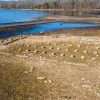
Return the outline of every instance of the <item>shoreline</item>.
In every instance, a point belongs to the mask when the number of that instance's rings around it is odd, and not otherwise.
[[[64,22],[79,23],[87,23],[100,24],[100,18],[88,17],[83,18],[85,17],[79,17],[65,16],[45,16],[41,18],[44,19],[40,21],[36,21],[22,22],[16,23],[2,24],[0,26],[0,33],[6,32],[7,31],[16,30],[16,26],[18,31],[19,30],[18,27],[21,28],[21,26],[23,30],[23,26],[24,27],[28,28],[26,27],[33,25],[46,23],[58,21],[60,22]]]
[[[83,22],[81,23],[85,22],[90,23],[95,23],[100,24],[100,18],[90,17],[82,17],[68,16],[48,16],[43,18],[46,18],[44,19],[51,20],[56,20],[68,22]]]
[[[20,75],[22,80],[24,74],[25,76],[25,80],[28,74],[33,80],[32,72],[33,74],[35,70],[37,74],[36,79],[37,79],[43,84],[41,85],[46,84],[46,87],[50,86],[49,90],[50,88],[49,96],[51,97],[54,95],[55,99],[53,98],[51,99],[55,100],[67,100],[66,99],[65,95],[67,92],[67,97],[70,97],[74,99],[72,100],[85,100],[87,97],[87,100],[92,99],[90,100],[94,100],[97,98],[96,95],[98,96],[98,100],[99,100],[100,97],[98,95],[98,89],[100,88],[97,83],[100,78],[99,77],[100,75],[98,71],[100,63],[100,37],[98,37],[92,36],[94,37],[86,36],[68,36],[63,34],[57,35],[44,36],[42,35],[36,36],[31,36],[14,42],[9,44],[10,45],[1,46],[0,51],[1,63],[1,70],[4,74],[0,74],[2,75],[2,80],[4,75],[4,80],[6,74],[8,79],[8,75],[13,81],[13,78],[15,82],[11,81],[11,87],[13,83],[14,84],[21,82],[20,81],[19,79],[16,83],[16,77],[12,78],[13,75],[10,76],[9,75],[9,73],[5,74],[6,72],[4,72],[7,68],[8,72],[10,69],[14,69],[9,72],[12,73],[19,75],[18,78]],[[32,86],[33,82],[31,82],[29,77],[28,76],[29,81],[25,82],[25,87],[26,83],[30,83],[27,86],[33,87]],[[7,67],[8,64],[11,66],[12,65],[16,65],[15,67]],[[24,68],[20,66],[21,65],[25,66],[24,67]],[[43,99],[45,100],[49,100],[48,97],[47,99]],[[5,83],[3,85],[5,88]],[[39,88],[39,92],[40,90],[42,88]],[[88,90],[90,90],[91,88],[92,92]],[[18,70],[17,66],[18,67],[20,68]],[[50,94],[51,91],[53,94]],[[29,87],[27,88],[29,91]],[[87,95],[87,91],[89,91],[88,93]],[[9,61],[11,64],[8,63]],[[9,83],[8,81],[7,84]],[[23,87],[23,82],[22,85]],[[22,93],[22,88],[21,91]],[[31,93],[32,94],[35,92]],[[43,93],[45,92],[40,92]],[[58,95],[55,94],[57,93]]]
[[[72,36],[80,36],[84,37],[85,36],[96,37],[100,37],[100,28],[99,27],[95,28],[88,28],[74,29],[65,29],[57,30],[52,32],[48,32],[41,34],[42,33],[34,35],[33,34],[25,35],[19,35],[5,38],[0,38],[0,45],[7,45],[12,43],[23,39],[26,38],[33,36],[35,37],[36,35],[36,37],[51,36],[57,36],[61,35]]]

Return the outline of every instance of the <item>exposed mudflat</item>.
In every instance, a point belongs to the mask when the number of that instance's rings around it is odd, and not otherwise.
[[[0,91],[0,98],[8,94],[9,98],[12,99],[15,97],[16,100],[24,100],[26,95],[27,100],[100,100],[100,37],[98,36],[69,36],[65,34],[54,34],[56,35],[42,36],[30,36],[26,38],[16,41],[7,45],[2,45],[2,48],[0,45],[0,65],[2,69],[0,76],[2,81],[1,80],[2,85],[0,85],[1,90],[4,91],[3,94]],[[14,65],[8,69],[8,70],[12,68],[11,72],[15,73],[15,76],[19,74],[19,73],[23,73],[25,74],[20,74],[22,76],[15,77],[9,78],[13,75],[11,74],[7,77],[9,85],[7,86],[7,83],[3,84],[4,76],[3,72],[5,72],[5,75],[9,74],[9,72],[6,74],[5,70],[7,70],[7,66],[10,63]],[[6,84],[6,88],[13,86],[13,89],[9,95],[9,91],[5,92],[5,88],[3,90],[3,88]],[[18,77],[24,78],[24,80],[25,84],[21,79],[17,80]],[[24,85],[26,87],[26,91],[22,90]],[[16,91],[22,94],[16,94]],[[5,96],[5,99],[1,99],[3,100],[7,100]],[[12,80],[13,80],[14,84],[14,87],[13,85]],[[18,84],[21,80],[22,83]],[[25,79],[25,76],[27,76],[27,79]],[[36,77],[33,80],[32,77]],[[33,81],[35,85],[32,84]],[[14,81],[13,78],[14,78],[16,79]],[[34,89],[31,87],[35,87]],[[16,82],[17,85],[15,85]],[[20,92],[23,91],[25,92]],[[21,72],[20,71],[21,68]]]
[[[52,20],[57,20],[71,22],[89,22],[96,23],[100,23],[100,18],[98,17],[99,18],[91,17],[78,17],[64,16],[48,16],[44,18],[47,18],[45,19]]]

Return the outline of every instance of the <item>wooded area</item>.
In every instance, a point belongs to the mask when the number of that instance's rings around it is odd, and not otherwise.
[[[100,11],[99,8],[100,10],[100,0],[46,0],[48,1],[41,0],[41,2],[37,2],[40,0],[27,0],[29,1],[25,0],[21,0],[17,1],[0,1],[0,8],[3,9],[62,9],[68,12],[75,11],[76,13],[80,13],[86,11],[94,12],[97,11],[97,12]]]

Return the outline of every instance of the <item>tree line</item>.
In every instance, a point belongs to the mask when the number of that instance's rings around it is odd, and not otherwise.
[[[0,1],[0,8],[5,9],[59,9],[70,10],[68,11],[72,10],[76,10],[89,9],[100,9],[100,0],[47,0],[46,2],[42,2],[38,3],[40,2],[37,3],[38,0],[27,0],[29,1],[25,0],[21,0],[17,1]],[[42,1],[44,0],[40,0]]]

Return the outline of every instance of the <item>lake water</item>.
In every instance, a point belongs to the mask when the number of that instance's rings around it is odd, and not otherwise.
[[[72,23],[58,22],[51,22],[53,23],[41,24],[37,25],[33,25],[29,28],[31,29],[21,31],[13,32],[9,32],[0,34],[0,38],[3,38],[17,35],[33,34],[40,34],[42,32],[51,32],[57,30],[65,29],[78,28],[83,28],[87,27],[85,28],[89,27],[93,27],[100,26],[100,24],[94,24],[90,23],[92,24],[88,23]]]
[[[21,22],[32,21],[34,21],[39,20],[35,18],[38,17],[47,16],[48,14],[48,13],[41,11],[27,10],[0,10],[0,24],[12,23]]]
[[[33,25],[25,27],[24,26],[24,30],[23,31],[18,28],[19,29],[15,31],[17,32],[8,32],[0,34],[0,38],[3,38],[17,35],[32,34],[39,34],[41,32],[51,32],[57,30],[63,29],[78,28],[82,28],[93,27],[100,26],[100,24],[86,23],[69,23],[65,22],[67,23],[61,22],[53,22],[51,23],[41,24],[37,25]],[[29,10],[0,10],[0,24],[15,23],[20,22],[35,21],[41,20],[36,17],[41,17],[50,15],[54,15],[56,14],[49,13],[45,11],[41,11]]]
[[[12,23],[21,22],[31,21],[35,21],[40,20],[35,17],[39,17],[51,15],[68,15],[70,14],[66,13],[59,11],[60,12],[56,11],[45,11],[31,10],[0,10],[0,24]],[[89,16],[100,17],[100,13],[98,14],[86,14],[83,16]]]

